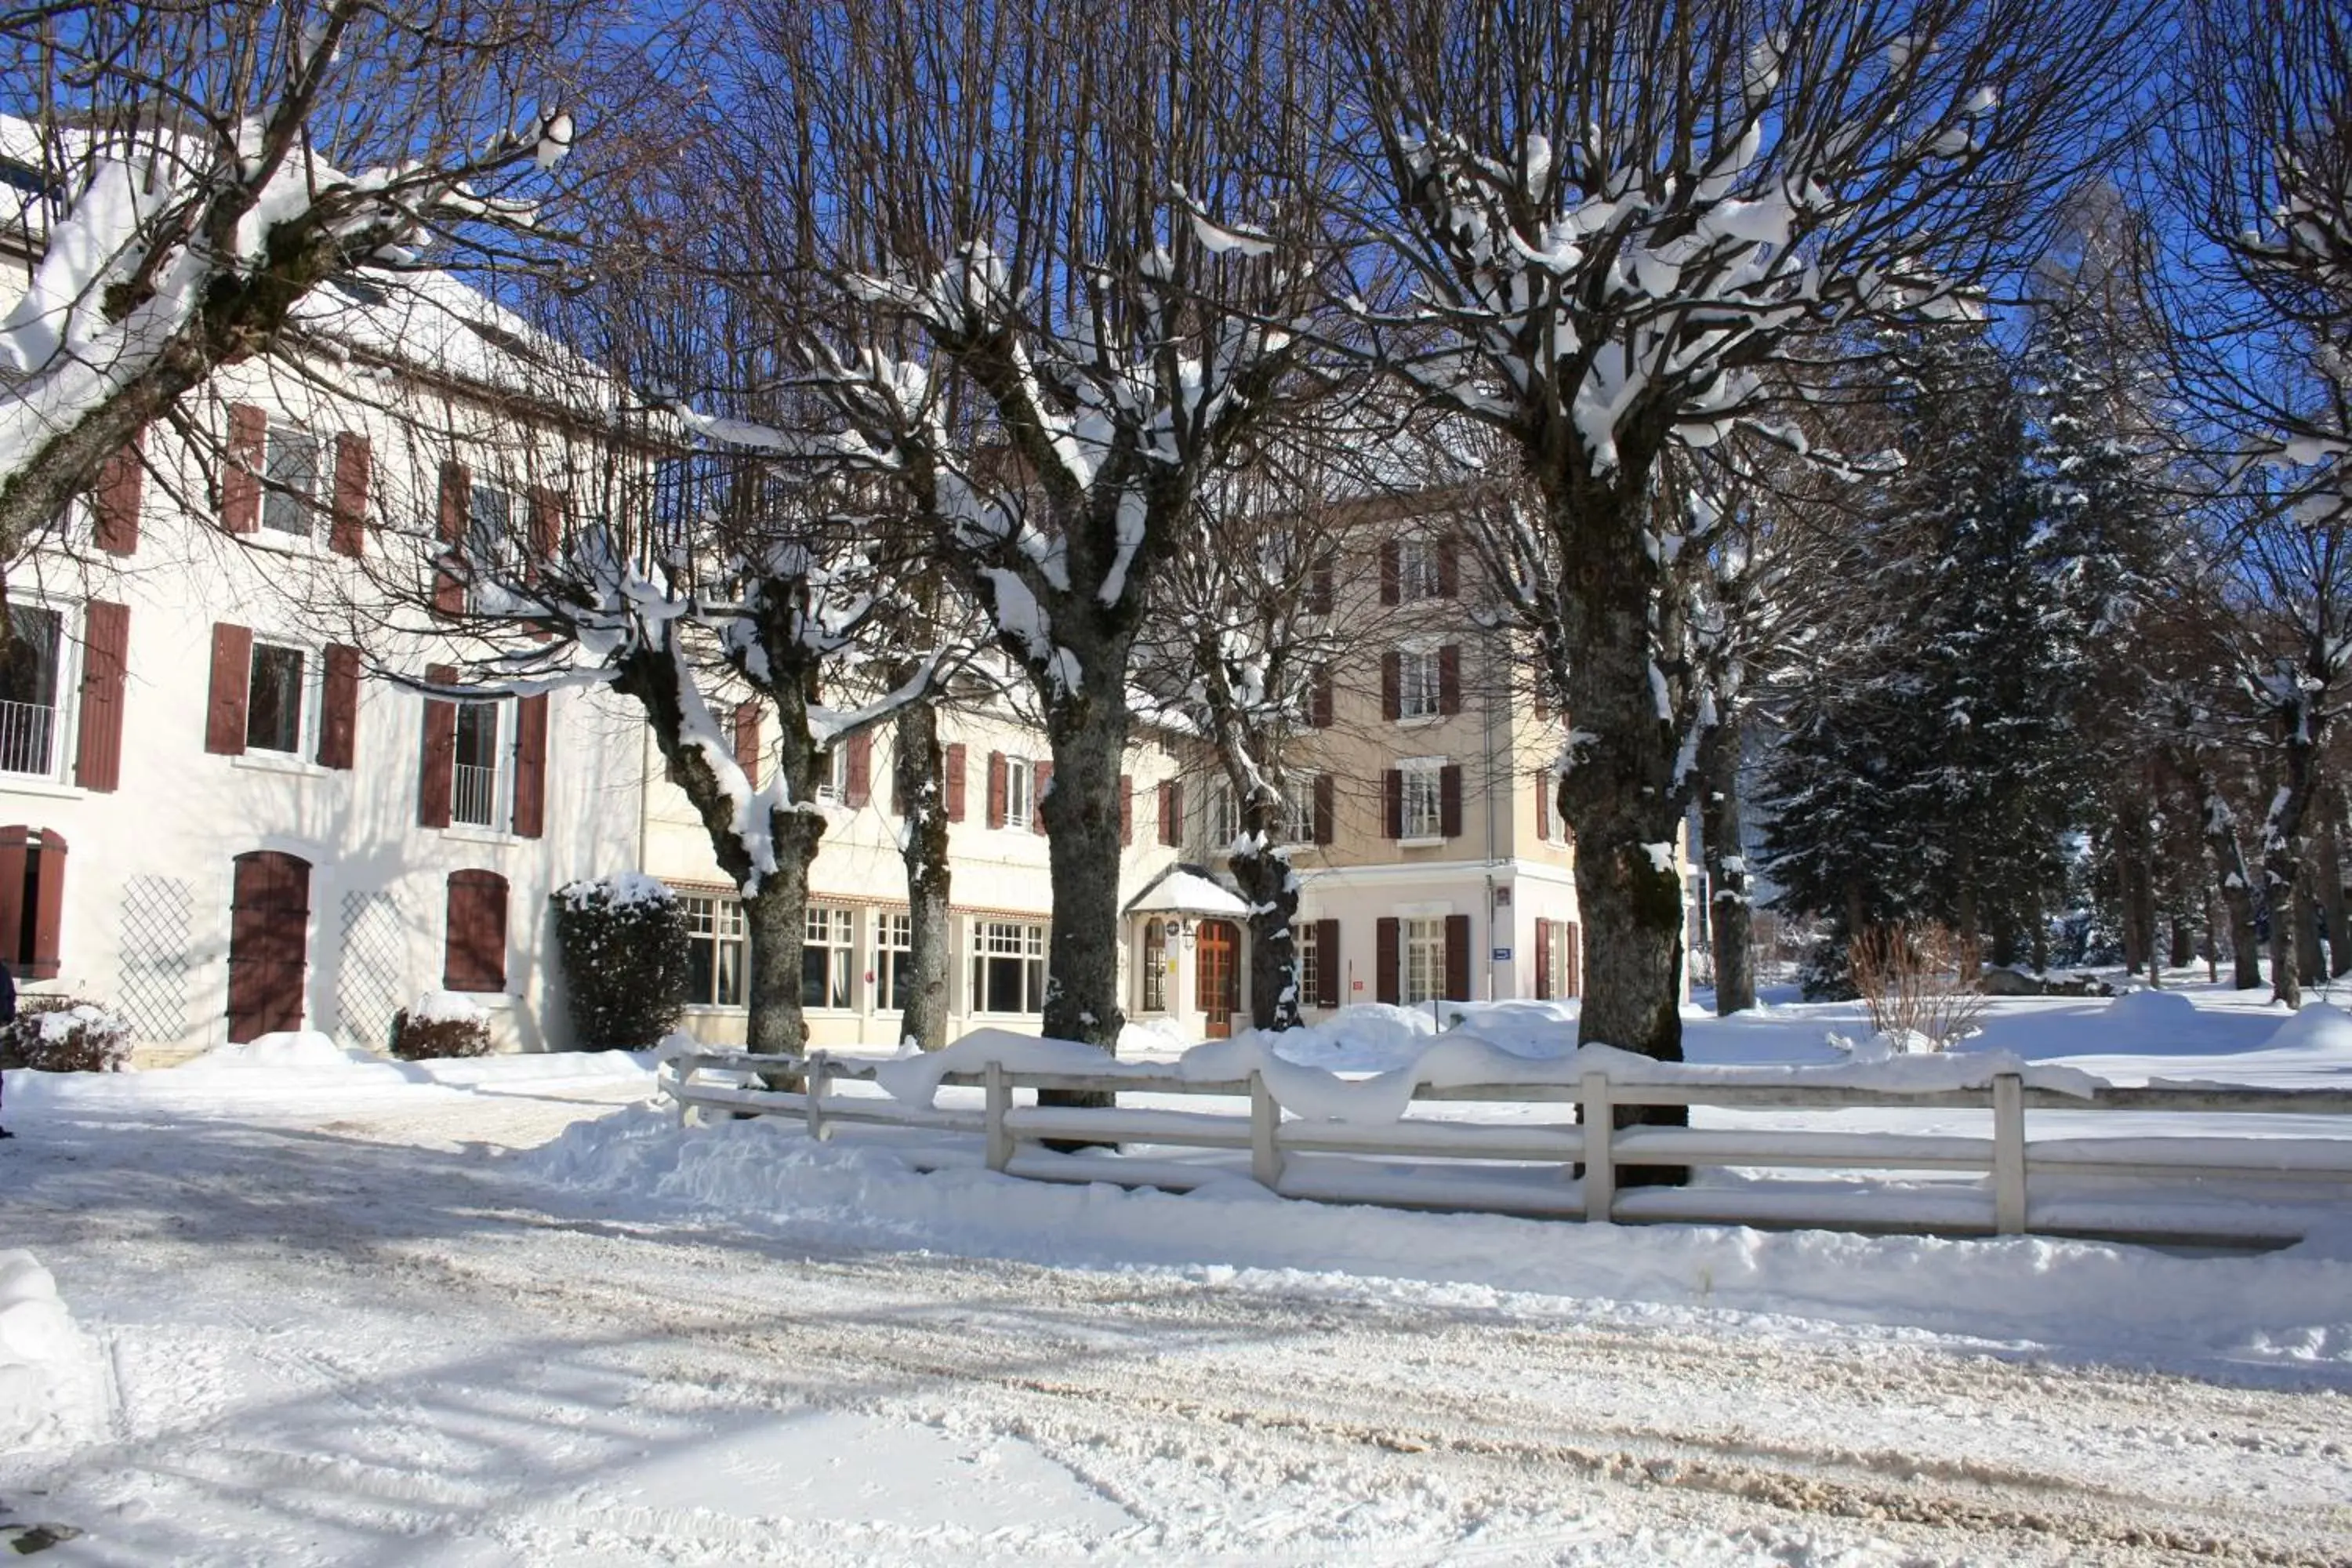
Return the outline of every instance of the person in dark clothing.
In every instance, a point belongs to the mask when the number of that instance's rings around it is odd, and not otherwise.
[[[13,976],[5,963],[0,963],[0,1027],[13,1023],[17,1016],[17,1000]],[[4,1127],[0,1127],[0,1139],[14,1137]],[[0,1096],[5,1096],[5,1078],[0,1078]]]

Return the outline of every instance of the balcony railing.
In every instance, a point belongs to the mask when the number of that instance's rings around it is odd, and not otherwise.
[[[47,775],[52,772],[52,741],[56,710],[50,706],[0,700],[0,772],[21,774]]]
[[[496,808],[499,770],[495,767],[457,763],[453,765],[452,817],[457,822],[485,826],[496,826]]]

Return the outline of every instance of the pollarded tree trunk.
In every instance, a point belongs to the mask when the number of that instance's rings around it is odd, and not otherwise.
[[[1302,1024],[1296,933],[1298,891],[1287,858],[1276,847],[1265,847],[1231,857],[1229,867],[1250,909],[1250,993],[1252,1025],[1262,1031],[1297,1029]],[[1244,833],[1262,847],[1269,844],[1275,829],[1274,814],[1259,805],[1244,809]]]
[[[901,855],[907,876],[911,942],[901,980],[901,1038],[929,1051],[945,1046],[950,1003],[949,985],[950,956],[949,826],[942,787],[943,770],[935,705],[927,700],[908,705],[895,719],[894,792],[905,809]]]
[[[1043,1033],[1049,1037],[1083,1041],[1115,1056],[1125,1018],[1119,997],[1120,770],[1129,726],[1123,686],[1127,650],[1086,639],[1087,646],[1073,647],[1081,672],[1078,685],[1056,688],[1045,715],[1054,769],[1049,790],[1036,805],[1047,827],[1053,906]],[[1114,1103],[1108,1093],[1044,1091],[1040,1103],[1099,1106]]]
[[[1739,775],[1742,732],[1738,718],[1727,713],[1702,740],[1699,762],[1702,834],[1710,889],[1710,924],[1717,1013],[1725,1016],[1757,1005],[1752,936],[1753,901],[1742,841]]]

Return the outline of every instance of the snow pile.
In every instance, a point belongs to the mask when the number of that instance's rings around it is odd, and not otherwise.
[[[0,1452],[76,1441],[94,1435],[102,1423],[104,1384],[95,1349],[76,1326],[58,1298],[54,1278],[26,1251],[0,1252]]]
[[[2265,1049],[2337,1055],[2352,1059],[2352,1014],[2331,1005],[2315,1002],[2280,1024],[2265,1042]]]
[[[381,1058],[337,1045],[331,1037],[316,1030],[266,1033],[248,1042],[233,1042],[215,1047],[172,1070],[183,1073],[204,1073],[229,1070],[262,1070],[274,1072],[346,1068],[355,1064],[381,1064]]]
[[[469,996],[460,993],[436,989],[422,993],[406,1011],[410,1021],[418,1024],[466,1023],[474,1024],[487,1023],[489,1014]]]
[[[1216,1182],[1188,1194],[1026,1182],[969,1166],[919,1173],[898,1154],[874,1143],[814,1143],[790,1124],[763,1119],[680,1129],[673,1117],[648,1106],[580,1123],[516,1164],[530,1176],[632,1208],[672,1205],[808,1246],[887,1246],[1072,1267],[1190,1268],[1206,1283],[1299,1291],[1363,1292],[1374,1281],[1423,1282],[1395,1293],[1426,1295],[1430,1284],[1455,1303],[1498,1302],[1506,1293],[1714,1308],[1910,1326],[1985,1339],[2034,1342],[2096,1354],[2352,1366],[2352,1254],[2315,1240],[2289,1252],[2255,1258],[2184,1258],[2131,1247],[2040,1238],[1969,1241],[1705,1226],[1608,1226],[1274,1200],[1250,1182]]]

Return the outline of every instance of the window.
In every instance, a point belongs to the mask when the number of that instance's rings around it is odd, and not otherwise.
[[[1045,926],[1029,922],[982,921],[974,926],[971,967],[971,1008],[974,1013],[1034,1014],[1042,1012],[1045,979]]]
[[[1410,919],[1404,921],[1402,1001],[1407,1006],[1442,997],[1445,989],[1446,949],[1446,921],[1443,917]]]
[[[910,912],[885,912],[878,916],[877,925],[877,1005],[883,1010],[903,1011],[915,982],[911,963],[912,928]]]
[[[1443,783],[1444,765],[1442,760],[1425,759],[1401,763],[1402,800],[1400,837],[1405,839],[1438,838],[1444,837]]]
[[[450,813],[454,822],[483,826],[497,826],[500,804],[499,755],[501,703],[471,701],[457,704],[455,742]]]
[[[246,745],[249,749],[299,755],[302,748],[307,693],[305,654],[299,648],[257,642],[253,645],[247,694]]]
[[[54,831],[14,826],[0,828],[0,957],[19,979],[43,980],[55,978],[60,972],[59,952],[68,846],[62,835]]]
[[[1297,938],[1297,976],[1298,1002],[1301,1007],[1318,1005],[1323,991],[1321,983],[1324,956],[1321,950],[1320,925],[1293,923]]]
[[[1443,652],[1434,648],[1416,651],[1409,648],[1399,651],[1398,717],[1403,720],[1439,717],[1443,711]]]
[[[1445,589],[1442,545],[1439,542],[1427,536],[1416,535],[1401,539],[1398,549],[1400,602],[1408,603],[1444,596]]]
[[[25,774],[48,774],[55,762],[55,733],[61,647],[61,618],[56,611],[34,605],[13,605],[8,607],[10,641],[0,654],[0,772]]]
[[[1140,969],[1140,1012],[1164,1014],[1167,1010],[1168,952],[1170,923],[1155,919],[1147,921],[1143,932]]]
[[[311,532],[320,480],[320,443],[317,437],[295,426],[271,425],[267,433],[265,453],[265,481],[261,510],[262,527],[280,533],[307,538]]]
[[[1033,825],[1034,803],[1034,764],[1028,758],[1008,757],[1006,763],[1005,819],[1008,826],[1026,827]]]
[[[1310,774],[1293,774],[1286,782],[1284,805],[1280,824],[1281,840],[1286,844],[1309,844],[1317,841],[1317,814],[1316,809],[1317,778]]]
[[[846,801],[848,794],[848,770],[849,756],[847,745],[835,745],[825,753],[824,774],[818,786],[817,796],[820,802],[838,805]]]
[[[451,873],[447,884],[444,987],[457,992],[503,992],[506,985],[506,940],[508,885],[502,875],[484,870],[464,870]]]
[[[1230,784],[1221,781],[1213,785],[1208,801],[1207,815],[1208,846],[1212,853],[1224,853],[1240,834],[1240,823],[1236,800]]]
[[[492,612],[500,607],[496,584],[508,569],[516,512],[515,498],[510,491],[496,486],[476,483],[468,488],[462,556],[467,569],[467,608],[478,613]]]
[[[851,979],[854,940],[853,916],[850,910],[814,907],[806,910],[803,952],[802,1005],[805,1008],[849,1008],[852,1005]]]
[[[688,960],[688,1004],[704,1006],[740,1006],[745,1004],[746,934],[742,905],[738,900],[698,897],[679,900],[687,926]]]

